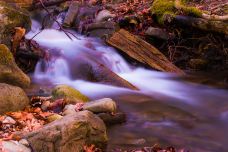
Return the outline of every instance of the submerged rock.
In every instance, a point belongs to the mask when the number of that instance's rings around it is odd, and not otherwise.
[[[59,85],[57,86],[56,86],[52,92],[53,97],[56,99],[64,98],[65,99],[67,103],[77,103],[90,101],[88,100],[90,99],[77,90],[69,86],[65,85]]]
[[[10,51],[5,45],[1,44],[0,45],[0,83],[6,83],[22,87],[23,88],[25,88],[29,86],[30,84],[30,78],[25,74],[23,72],[16,64],[13,57],[12,53]]]
[[[29,13],[24,10],[17,7],[14,7],[2,1],[0,1],[0,43],[3,43],[7,45],[8,46],[10,46],[11,39],[16,27],[22,27],[26,29],[27,31],[29,30],[31,26],[31,22],[30,18]]]
[[[28,97],[27,97],[25,92],[20,88],[15,86],[7,85],[9,84],[0,83],[0,114],[4,114],[5,112],[14,111],[22,110],[27,106],[29,105],[29,101]]]
[[[83,111],[72,115],[68,115],[59,120],[53,122],[45,126],[41,129],[28,134],[25,137],[29,142],[34,151],[39,152],[78,152],[83,151],[83,146],[93,144],[97,147],[102,148],[106,145],[107,139],[106,128],[103,122],[100,118],[88,111]]]

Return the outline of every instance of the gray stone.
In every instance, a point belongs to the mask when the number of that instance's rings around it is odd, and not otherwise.
[[[84,109],[82,110],[88,110],[95,113],[109,112],[111,113],[116,111],[117,107],[116,102],[109,98],[103,98],[103,99],[92,101],[85,103],[82,108]]]
[[[107,10],[103,10],[101,11],[96,15],[95,20],[97,22],[101,22],[106,21],[111,18],[113,18],[117,15],[111,13],[111,12]]]
[[[149,27],[146,31],[145,33],[148,37],[149,36],[165,40],[167,40],[172,38],[175,37],[162,29],[153,27]]]

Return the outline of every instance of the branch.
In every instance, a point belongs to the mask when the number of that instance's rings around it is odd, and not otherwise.
[[[228,15],[221,16],[217,15],[211,15],[207,14],[200,10],[194,7],[183,6],[185,5],[181,4],[181,1],[179,0],[175,0],[174,4],[176,9],[181,10],[185,12],[188,12],[194,9],[197,9],[195,10],[201,13],[200,16],[200,17],[204,19],[214,21],[212,20],[217,21],[228,21]]]
[[[77,37],[72,33],[67,31],[63,28],[59,22],[60,21],[58,21],[52,16],[50,11],[49,11],[45,5],[42,0],[39,0],[43,8],[52,18],[58,25],[61,31],[62,30],[64,32],[67,37],[71,40],[73,40],[69,34],[70,34],[76,38],[76,39],[80,39]]]

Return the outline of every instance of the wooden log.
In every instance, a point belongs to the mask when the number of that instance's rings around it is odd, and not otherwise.
[[[133,35],[127,31],[123,29],[122,29],[117,32],[114,33],[111,37],[106,40],[107,43],[112,46],[123,52],[132,58],[144,64],[149,66],[154,69],[161,71],[168,72],[174,72],[180,74],[184,74],[184,72],[173,64],[157,49],[153,46],[138,37]]]
[[[173,20],[174,24],[178,24],[180,25],[193,27],[198,29],[206,31],[215,32],[223,34],[228,34],[228,22],[218,21],[207,20],[205,19],[192,17],[186,16],[179,15],[175,16]]]

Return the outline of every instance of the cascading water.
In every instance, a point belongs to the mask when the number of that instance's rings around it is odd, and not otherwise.
[[[209,144],[205,151],[219,149],[221,143],[225,144],[228,140],[224,139],[222,135],[228,125],[227,121],[228,117],[228,93],[226,90],[216,89],[201,85],[195,85],[190,83],[177,80],[178,76],[169,73],[165,73],[147,70],[143,68],[132,67],[112,48],[105,45],[99,40],[95,38],[89,38],[77,35],[78,39],[72,36],[72,41],[67,37],[64,32],[52,29],[45,29],[33,39],[39,44],[47,49],[50,57],[48,61],[42,60],[38,62],[33,76],[35,83],[41,84],[45,80],[53,84],[67,84],[72,86],[79,90],[83,93],[92,98],[111,97],[121,100],[131,102],[131,105],[126,106],[121,106],[124,111],[128,112],[129,118],[128,123],[118,128],[127,133],[135,131],[135,135],[126,136],[115,131],[114,135],[110,133],[113,138],[118,138],[117,135],[124,139],[141,137],[152,143],[160,140],[164,143],[169,143],[182,147],[184,143],[189,142],[189,146],[197,147],[193,150],[198,151],[208,144]],[[79,67],[82,60],[96,60],[103,64],[120,76],[139,88],[141,91],[132,91],[128,89],[120,88],[108,85],[90,82],[83,79],[79,78],[80,72],[83,72]],[[33,29],[26,36],[27,39],[32,38],[35,34],[39,32],[39,23],[33,20]],[[193,127],[189,130],[182,126],[183,121]],[[128,99],[123,99],[114,95],[127,95]],[[215,129],[217,134],[212,138],[210,134]],[[111,139],[112,145],[121,145],[120,143],[116,143]],[[154,121],[150,117],[160,117]],[[208,121],[214,121],[217,124],[212,124]],[[220,150],[228,150],[226,146]],[[179,118],[179,114],[185,115]],[[153,128],[155,132],[149,132]],[[142,127],[143,131],[137,130]],[[206,143],[206,138],[210,138]],[[76,68],[80,69],[78,72]],[[157,133],[165,131],[163,133]],[[148,111],[148,113],[143,112]],[[174,136],[177,135],[181,137]],[[152,136],[152,138],[147,137]]]

